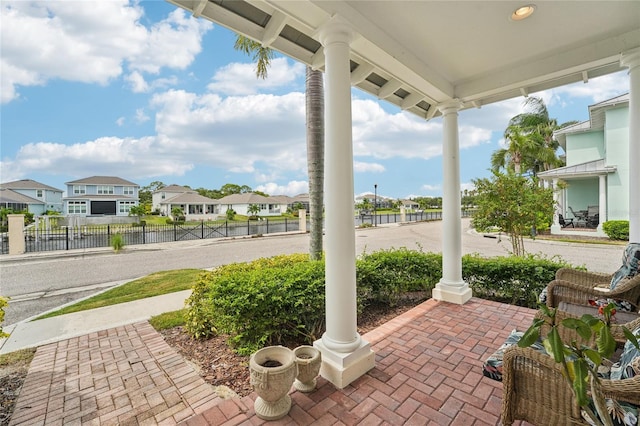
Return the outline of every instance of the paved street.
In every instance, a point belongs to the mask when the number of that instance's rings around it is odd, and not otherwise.
[[[52,252],[18,257],[10,256],[0,256],[0,294],[13,298],[6,312],[5,324],[11,324],[93,294],[103,289],[159,271],[186,268],[209,268],[233,262],[248,261],[262,257],[279,254],[307,252],[309,234],[288,235],[224,240],[203,240],[127,247],[123,252],[116,254],[109,249],[69,252]],[[358,253],[401,247],[441,252],[442,227],[440,221],[399,225],[388,225],[356,230],[356,249]],[[547,257],[560,256],[574,265],[585,266],[590,270],[611,273],[617,269],[621,260],[622,247],[597,244],[572,244],[538,240],[525,242],[527,252],[541,254]],[[484,256],[501,256],[509,254],[510,246],[508,238],[495,239],[476,234],[469,229],[469,219],[464,219],[463,224],[463,253],[478,253]]]

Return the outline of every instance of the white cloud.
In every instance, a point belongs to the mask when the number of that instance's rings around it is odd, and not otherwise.
[[[143,75],[139,72],[136,71],[131,73],[124,77],[125,80],[129,85],[133,93],[144,93],[149,92],[150,88],[145,79]]]
[[[216,71],[212,79],[213,81],[206,87],[212,92],[227,95],[250,95],[268,91],[272,92],[279,87],[290,86],[299,78],[304,77],[305,71],[304,65],[296,62],[291,62],[285,58],[276,58],[272,60],[268,70],[268,77],[264,79],[256,77],[255,64],[249,63],[232,63],[227,65]]]
[[[284,195],[293,196],[304,193],[308,192],[308,181],[291,181],[284,185],[281,185],[271,182],[252,189],[263,192],[272,196],[277,195]]]
[[[144,109],[140,109],[142,108],[136,110],[135,119],[136,122],[139,123],[143,123],[149,120],[151,118],[145,113]]]
[[[163,67],[183,69],[190,64],[201,49],[201,37],[213,26],[209,21],[186,18],[183,10],[175,10],[164,20],[148,29],[141,23],[144,11],[137,3],[124,0],[98,2],[80,1],[75,2],[63,1],[35,2],[13,1],[3,1],[0,12],[1,27],[0,32],[2,55],[0,67],[2,74],[2,102],[7,103],[19,97],[18,88],[22,86],[44,85],[48,80],[55,79],[105,85],[122,75],[124,67],[128,66],[134,71],[156,73]],[[142,79],[133,77],[128,80],[137,91],[145,87]]]
[[[122,127],[125,123],[125,119],[124,117],[120,117],[116,120],[116,124],[118,127]]]
[[[441,190],[441,186],[437,185],[434,185],[426,184],[422,186],[422,190],[423,189],[427,191],[437,191]]]
[[[357,161],[354,161],[354,172],[368,172],[381,173],[385,171],[385,167],[381,164],[377,163],[369,163]]]
[[[157,141],[150,137],[137,139],[127,138],[104,137],[91,141],[69,145],[47,142],[32,143],[22,146],[14,159],[7,163],[3,162],[3,170],[5,165],[10,165],[12,171],[19,176],[27,176],[34,173],[59,174],[61,170],[79,177],[105,173],[115,175],[127,176],[134,178],[168,175],[180,176],[194,167],[193,163],[176,157],[157,155]]]
[[[466,191],[464,190],[470,191],[475,190],[475,185],[471,182],[467,182],[469,183],[462,183],[461,186],[461,191]]]

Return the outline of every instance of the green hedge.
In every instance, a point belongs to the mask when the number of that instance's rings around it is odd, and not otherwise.
[[[264,258],[251,262],[225,265],[200,276],[189,299],[185,326],[188,332],[196,338],[209,336],[220,332],[228,335],[230,342],[240,354],[250,354],[262,346],[304,341],[309,343],[318,338],[324,329],[325,306],[324,287],[324,260],[311,261],[305,253]],[[365,254],[356,261],[358,308],[360,312],[372,304],[396,305],[405,292],[424,291],[428,297],[442,275],[442,255],[402,248],[386,250]],[[469,283],[475,296],[533,308],[537,308],[537,295],[554,276],[558,268],[569,265],[561,261],[535,258],[501,257],[488,259],[468,255],[463,257],[463,279]]]
[[[612,221],[607,221],[602,224],[602,228],[605,233],[610,239],[616,240],[629,241],[629,221],[625,220],[610,220]]]
[[[547,284],[554,279],[556,271],[563,266],[571,266],[561,259],[545,259],[534,256],[519,257],[513,256],[505,257],[483,258],[478,256],[464,255],[462,261],[462,272],[463,278],[470,286],[475,297],[483,298],[530,308],[537,308],[538,295]]]

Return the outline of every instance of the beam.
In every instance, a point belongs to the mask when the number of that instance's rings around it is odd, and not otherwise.
[[[263,36],[261,42],[264,47],[269,47],[277,38],[281,32],[285,25],[287,21],[287,16],[280,12],[276,10],[271,16],[265,28]]]
[[[394,79],[391,79],[380,88],[378,92],[378,97],[382,99],[386,98],[392,94],[396,91],[402,86],[402,82],[399,81]]]
[[[352,85],[357,85],[368,77],[374,69],[374,66],[368,63],[361,63],[351,74],[350,80]]]

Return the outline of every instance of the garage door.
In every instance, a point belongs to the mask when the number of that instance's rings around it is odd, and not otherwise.
[[[97,215],[101,214],[106,215],[116,215],[116,201],[91,201],[91,215]]]

